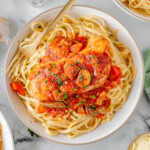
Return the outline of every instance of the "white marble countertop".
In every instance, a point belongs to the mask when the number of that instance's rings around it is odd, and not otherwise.
[[[4,67],[5,61],[9,46],[7,46],[4,44],[0,44],[0,108],[6,117],[9,123],[14,137],[14,141],[16,150],[60,150],[58,149],[65,150],[77,150],[75,149],[82,150],[92,150],[90,149],[97,150],[127,150],[127,148],[132,139],[133,139],[138,135],[142,133],[150,130],[150,102],[148,102],[147,98],[144,93],[136,110],[132,116],[124,126],[112,135],[103,140],[96,143],[86,145],[76,146],[72,146],[59,144],[46,140],[42,138],[33,137],[28,133],[27,129],[24,125],[19,119],[16,115],[9,103],[8,98],[6,92],[4,81]],[[11,38],[10,43],[18,31],[24,24],[36,15],[48,9],[48,8],[52,8],[57,6],[64,5],[67,0],[48,0],[43,6],[36,8],[31,7],[27,4],[26,0],[0,0],[0,16],[6,17],[10,23],[11,31]],[[136,19],[126,14],[121,10],[110,0],[78,0],[77,4],[82,4],[96,7],[107,12],[111,14],[122,22],[134,36],[142,52],[144,52],[145,49],[150,48],[150,23],[143,22]]]

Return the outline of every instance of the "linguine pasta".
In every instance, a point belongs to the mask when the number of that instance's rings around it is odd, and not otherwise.
[[[98,127],[100,124],[111,121],[116,111],[120,109],[126,101],[136,74],[136,70],[131,55],[130,50],[122,43],[117,40],[117,28],[113,33],[110,29],[107,23],[103,18],[96,16],[83,16],[78,19],[76,19],[71,16],[67,15],[46,35],[38,46],[34,55],[29,58],[25,58],[23,54],[20,53],[19,49],[25,45],[35,42],[39,35],[40,35],[50,22],[44,25],[41,21],[32,22],[31,27],[32,33],[19,44],[19,48],[13,59],[7,69],[8,75],[12,81],[11,85],[14,91],[15,90],[26,106],[31,115],[38,121],[41,123],[47,134],[53,136],[62,133],[67,134],[69,138],[73,138],[77,136],[91,131]]]
[[[122,2],[128,6],[130,8],[135,11],[144,15],[150,15],[150,1],[148,0],[121,0],[121,2]]]

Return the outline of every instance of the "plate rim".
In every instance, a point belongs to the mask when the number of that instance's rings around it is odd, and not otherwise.
[[[7,120],[3,114],[1,110],[0,111],[0,118],[2,118],[3,121],[1,121],[0,119],[0,124],[2,125],[2,131],[4,127],[5,128],[6,128],[6,129],[9,133],[11,141],[12,146],[14,146],[9,150],[15,150],[14,147],[15,149],[14,144],[14,140],[13,135],[11,131],[10,127]],[[3,123],[2,122],[4,122],[4,124],[7,126],[3,127]],[[5,143],[7,143],[6,140]],[[1,136],[3,137],[3,135]],[[4,138],[2,138],[2,139],[3,139]],[[2,142],[3,144],[3,141]]]
[[[134,109],[133,109],[131,113],[127,118],[117,129],[105,136],[101,138],[87,142],[79,143],[71,143],[58,141],[54,139],[50,139],[45,136],[38,133],[35,130],[28,126],[26,122],[20,117],[18,113],[15,109],[10,99],[11,99],[8,93],[8,89],[6,83],[6,72],[5,75],[5,86],[8,98],[11,105],[14,111],[18,117],[23,123],[26,127],[30,129],[34,132],[36,133],[43,138],[49,140],[47,141],[52,141],[60,144],[71,145],[82,145],[94,143],[104,139],[105,138],[113,134],[117,131],[122,127],[123,127],[128,120],[129,120],[136,108],[139,103],[141,97],[143,92],[144,82],[144,66],[142,54],[138,45],[136,41],[133,36],[128,30],[118,19],[114,17],[110,14],[98,8],[92,6],[84,5],[75,5],[72,7],[83,7],[96,10],[105,14],[109,16],[118,22],[126,31],[131,37],[133,40],[138,50],[139,55],[140,55],[142,66],[142,84],[139,96],[136,104]],[[18,36],[24,29],[27,25],[31,24],[36,18],[50,11],[52,11],[56,9],[59,9],[64,7],[64,5],[62,5],[60,6],[54,7],[40,13],[31,19],[19,30],[14,38],[11,43],[6,57],[5,66],[5,70],[6,70],[8,58],[10,51],[10,49]]]
[[[146,22],[150,22],[150,18],[143,17],[145,16],[140,14],[139,14],[131,10],[127,7],[126,6],[122,6],[120,2],[118,1],[120,0],[113,0],[113,1],[117,6],[118,7],[124,11],[124,12],[133,17],[142,21]]]

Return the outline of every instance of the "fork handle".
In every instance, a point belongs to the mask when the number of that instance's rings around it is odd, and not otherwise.
[[[69,11],[75,2],[77,0],[69,0],[69,1],[59,13],[56,17],[48,27],[45,32],[47,33],[50,29],[54,27],[63,16]]]
[[[69,0],[68,2],[64,7],[59,13],[56,17],[51,23],[43,32],[39,37],[39,39],[38,37],[36,41],[35,44],[36,42],[35,47],[37,47],[43,37],[47,34],[49,30],[55,26],[58,22],[71,8],[75,2],[77,0]]]

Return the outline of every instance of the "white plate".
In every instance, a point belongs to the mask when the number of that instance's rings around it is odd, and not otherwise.
[[[0,113],[0,123],[2,126],[2,134],[3,146],[4,150],[14,150],[14,146],[13,137],[11,131],[7,122],[5,118],[2,113],[1,111]]]
[[[47,139],[55,141],[60,143],[71,144],[84,144],[94,142],[104,138],[105,137],[113,133],[123,125],[128,119],[134,110],[137,104],[142,93],[143,87],[144,74],[143,67],[143,62],[141,53],[135,41],[132,36],[122,24],[114,18],[104,12],[97,9],[86,6],[76,5],[78,6],[74,6],[70,11],[69,14],[75,17],[78,17],[84,15],[97,15],[102,17],[107,21],[110,26],[111,29],[117,29],[119,30],[118,35],[118,40],[121,41],[127,45],[131,50],[132,55],[133,57],[134,63],[137,69],[137,74],[131,91],[127,101],[123,107],[117,112],[111,122],[103,124],[93,131],[83,135],[79,136],[74,139],[68,139],[66,135],[61,134],[57,136],[53,136],[53,137],[47,135],[40,124],[34,122],[32,117],[31,116],[28,112],[25,106],[22,102],[18,97],[15,92],[13,92],[10,86],[10,79],[6,74],[5,78],[6,86],[10,102],[15,111],[18,116],[28,128],[29,128],[39,135]],[[46,21],[51,19],[55,17],[61,9],[63,7],[57,7],[44,12],[34,18],[25,25],[16,36],[13,41],[10,47],[6,63],[6,69],[16,51],[18,47],[18,40],[21,41],[30,33],[30,25],[32,21],[39,20]]]
[[[150,16],[146,16],[139,13],[137,13],[129,8],[125,5],[119,0],[113,0],[114,3],[125,12],[134,17],[143,21],[147,21],[150,22]]]

